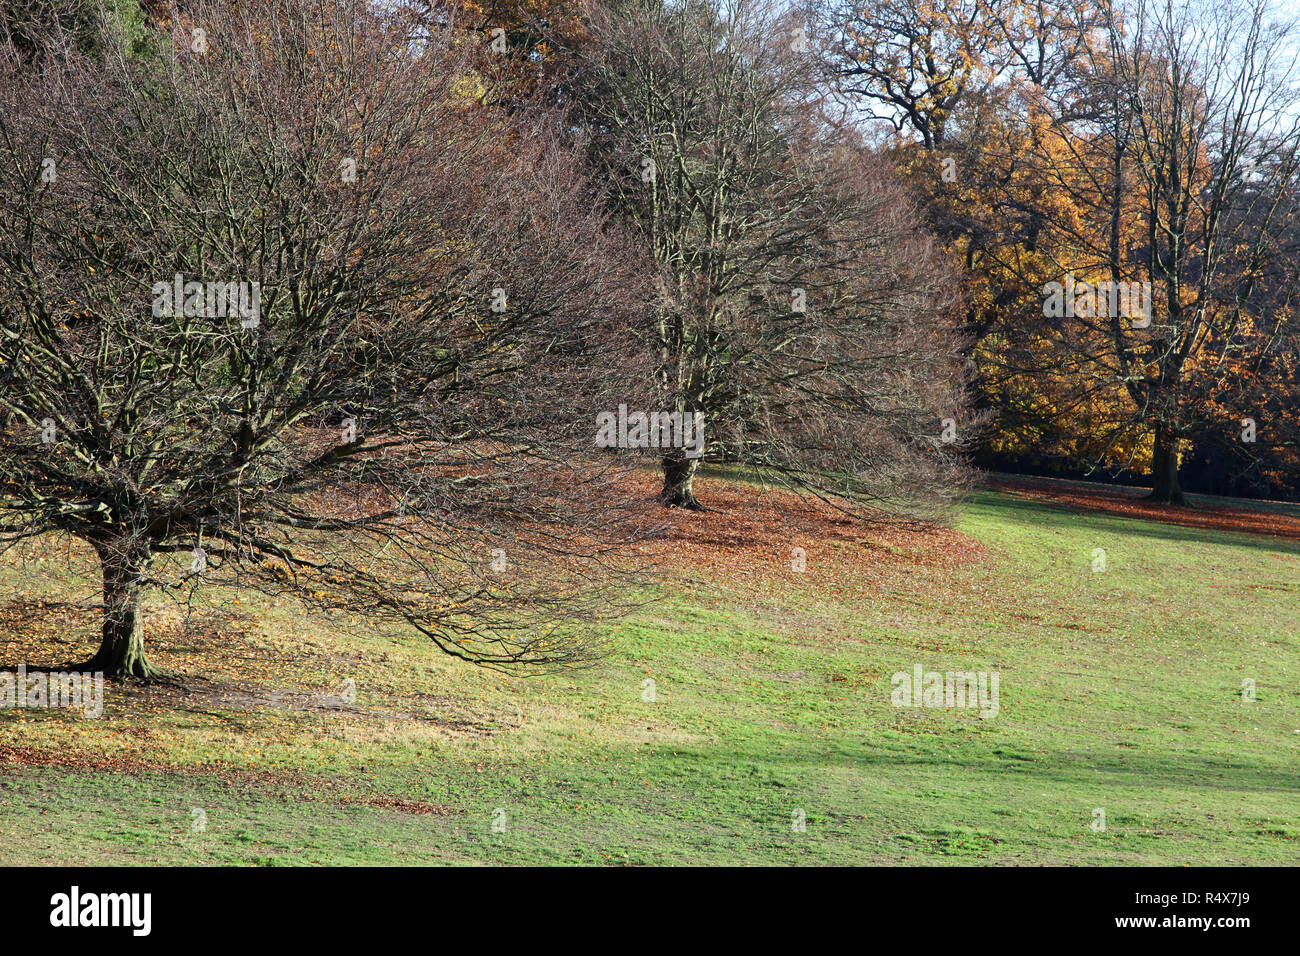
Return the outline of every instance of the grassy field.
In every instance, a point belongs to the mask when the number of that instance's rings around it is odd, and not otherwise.
[[[984,491],[967,501],[954,532],[918,536],[797,522],[749,537],[723,512],[682,533],[649,602],[609,630],[615,652],[596,669],[518,680],[459,665],[418,640],[344,631],[293,606],[211,591],[192,620],[159,602],[149,623],[159,664],[208,677],[181,688],[109,688],[105,716],[94,721],[61,711],[0,711],[0,862],[12,864],[556,864],[1297,864],[1300,847],[1300,544],[1280,538],[1203,530],[1068,510],[1030,498]],[[90,652],[95,615],[76,605],[92,599],[84,556],[63,550],[0,557],[0,663],[67,661]],[[918,664],[929,670],[997,671],[1000,711],[990,720],[969,709],[892,707],[891,674]],[[327,699],[355,681],[355,705]],[[806,571],[790,569],[793,546],[807,551]],[[1257,700],[1243,701],[1243,680],[1255,680]],[[1105,549],[1106,571],[1093,571],[1096,548]]]

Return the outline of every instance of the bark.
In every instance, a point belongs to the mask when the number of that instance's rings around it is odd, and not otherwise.
[[[1185,505],[1185,500],[1179,481],[1178,451],[1179,439],[1167,431],[1158,430],[1155,437],[1152,460],[1153,490],[1148,499],[1158,503],[1177,505]]]
[[[159,676],[161,672],[150,664],[145,653],[141,598],[144,576],[149,557],[147,552],[126,550],[115,543],[97,546],[102,565],[104,609],[101,646],[96,654],[78,668],[85,671],[101,671],[108,677],[149,679]]]
[[[659,497],[663,504],[670,507],[680,507],[698,511],[706,510],[693,495],[693,480],[699,465],[699,459],[682,456],[665,456],[662,461],[664,476],[664,485]]]

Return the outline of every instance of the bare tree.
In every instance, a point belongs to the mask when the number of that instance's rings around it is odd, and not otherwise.
[[[70,42],[53,43],[39,70],[23,69],[12,47],[0,58],[0,542],[60,531],[89,543],[103,565],[103,645],[85,667],[146,679],[157,673],[145,655],[141,597],[148,587],[179,594],[203,581],[291,593],[314,607],[360,616],[375,628],[413,627],[450,655],[494,667],[575,663],[594,653],[586,632],[559,624],[600,612],[636,507],[606,490],[618,476],[591,456],[594,413],[642,381],[636,338],[637,268],[609,233],[590,185],[535,121],[505,118],[477,103],[453,34],[413,36],[409,24],[360,0],[246,0],[192,6],[172,17],[173,42],[163,57],[132,59],[108,17],[104,56],[92,64]]]
[[[948,454],[969,437],[962,369],[953,328],[955,287],[886,166],[870,155],[852,131],[836,125],[800,20],[761,0],[734,2],[633,0],[593,14],[583,73],[572,83],[589,152],[609,184],[617,209],[658,264],[658,383],[664,401],[677,412],[702,415],[707,426],[709,458],[744,463],[786,484],[924,513],[950,499],[960,483],[960,468]],[[692,481],[700,460],[674,450],[663,454],[664,503],[698,509]]]

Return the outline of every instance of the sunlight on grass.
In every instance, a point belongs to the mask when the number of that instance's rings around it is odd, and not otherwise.
[[[868,548],[840,538],[816,543],[803,574],[771,567],[748,582],[722,573],[668,569],[649,604],[607,630],[617,652],[593,670],[508,679],[442,658],[427,644],[305,617],[296,607],[212,592],[190,620],[160,602],[153,609],[159,658],[207,679],[157,693],[111,687],[101,721],[36,710],[0,712],[0,828],[12,863],[563,863],[1292,863],[1300,859],[1300,808],[1294,799],[1300,726],[1297,577],[1300,545],[1275,539],[1080,513],[999,493],[977,492],[960,518],[970,556],[931,562],[905,546]],[[68,660],[93,644],[94,612],[34,608],[31,601],[93,601],[93,592],[64,556],[60,575],[7,555],[0,563],[0,586],[10,602],[0,636],[0,656]],[[1001,710],[991,721],[962,709],[897,709],[890,704],[891,675],[919,663],[927,669],[999,672]],[[1106,572],[1092,571],[1094,550],[1105,549]],[[1245,680],[1255,681],[1256,700],[1242,700]],[[207,827],[194,830],[194,809],[202,809]],[[355,701],[336,699],[354,681]]]

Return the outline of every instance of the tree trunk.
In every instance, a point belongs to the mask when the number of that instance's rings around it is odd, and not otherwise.
[[[1163,430],[1157,430],[1154,443],[1152,462],[1153,490],[1147,499],[1154,502],[1177,505],[1185,505],[1185,500],[1179,481],[1179,460],[1178,453],[1179,439],[1171,433]]]
[[[141,598],[143,579],[149,556],[147,552],[128,550],[116,542],[96,547],[102,564],[104,608],[101,647],[93,657],[78,669],[85,671],[102,671],[106,676],[147,679],[159,676],[160,671],[151,665],[145,656]]]
[[[693,493],[693,479],[699,465],[699,459],[682,456],[665,456],[662,461],[664,476],[664,484],[658,500],[670,507],[680,507],[698,511],[706,510],[697,500]]]

